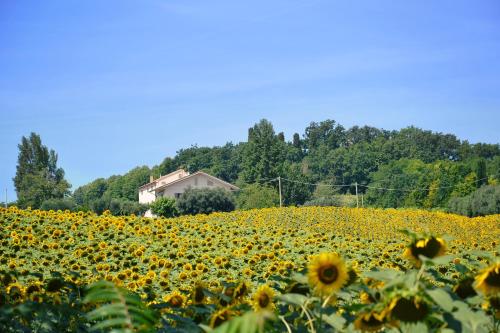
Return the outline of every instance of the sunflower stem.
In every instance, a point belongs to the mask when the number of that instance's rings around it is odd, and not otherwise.
[[[319,306],[320,304],[319,311],[319,316],[318,327],[317,332],[322,332],[322,321],[323,313],[323,302],[324,298],[322,293],[320,297],[320,301]]]

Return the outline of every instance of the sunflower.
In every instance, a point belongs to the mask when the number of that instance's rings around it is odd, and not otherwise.
[[[235,312],[229,308],[224,308],[220,310],[213,313],[210,319],[210,325],[213,329],[214,328],[219,326],[230,319],[235,315]]]
[[[474,278],[470,277],[466,277],[453,287],[453,291],[462,299],[463,299],[477,295],[477,294],[474,288],[473,289]]]
[[[249,283],[245,281],[241,281],[236,287],[233,294],[236,299],[238,299],[242,298],[248,294],[250,290],[250,285]]]
[[[396,297],[390,302],[388,308],[384,310],[389,312],[392,319],[399,320],[405,322],[417,322],[423,320],[427,316],[429,312],[429,308],[425,302],[418,297],[414,296],[406,297]]]
[[[308,267],[308,277],[309,283],[318,293],[328,295],[338,290],[346,283],[349,278],[349,275],[346,267],[342,259],[336,253],[322,253],[312,257]]]
[[[382,331],[387,320],[386,315],[386,311],[377,312],[373,310],[369,312],[364,312],[358,315],[354,322],[354,326],[357,330],[361,330],[363,332],[377,332]]]
[[[481,292],[485,295],[494,295],[500,293],[500,262],[492,265],[493,266],[488,267],[481,272],[475,279],[475,288]]]
[[[272,311],[276,305],[272,302],[275,294],[273,289],[266,284],[259,287],[255,293],[252,298],[251,304],[255,311],[259,312],[260,311]]]
[[[422,255],[426,257],[432,259],[444,255],[446,251],[446,245],[445,241],[441,238],[436,237],[432,236],[432,237],[421,239],[416,240],[405,250],[404,256],[414,262],[417,267],[420,267],[421,263],[419,256]]]
[[[206,286],[201,282],[197,282],[191,291],[191,295],[190,295],[192,303],[196,304],[200,304],[204,302],[206,298],[204,290],[206,289]]]
[[[183,306],[186,302],[186,296],[185,296],[178,291],[175,291],[170,294],[163,297],[164,301],[168,303],[173,307],[174,307],[178,308]]]

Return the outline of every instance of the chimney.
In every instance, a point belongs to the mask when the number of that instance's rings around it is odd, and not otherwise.
[[[150,175],[150,183],[154,181],[154,179],[153,175]]]

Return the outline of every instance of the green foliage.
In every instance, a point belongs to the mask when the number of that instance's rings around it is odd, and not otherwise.
[[[177,199],[177,207],[181,215],[182,214],[186,214],[193,215],[202,213],[207,214],[214,212],[228,212],[235,209],[235,203],[233,194],[221,188],[215,188],[213,189],[209,188],[197,189],[189,188]]]
[[[141,301],[140,297],[114,285],[113,283],[106,281],[100,281],[91,285],[87,288],[85,297],[83,303],[97,306],[94,310],[86,314],[87,319],[94,324],[89,331],[100,331],[121,333],[144,332],[154,332],[156,323],[158,322],[158,316],[144,305]]]
[[[50,150],[42,144],[40,136],[32,132],[29,138],[23,136],[21,142],[18,146],[19,150],[18,161],[16,175],[13,179],[17,194],[17,204],[21,207],[26,207],[39,208],[44,201],[50,199],[62,199],[65,195],[69,193],[70,184],[64,178],[64,170],[57,167],[57,161],[58,157],[54,150]]]
[[[302,206],[333,206],[337,207],[341,206],[340,200],[337,199],[337,197],[319,197],[321,198],[316,198],[305,202]]]
[[[179,212],[177,208],[175,199],[166,197],[160,197],[150,204],[150,206],[152,213],[158,216],[164,217],[168,217],[167,218],[176,216],[180,213]]]
[[[243,168],[242,179],[248,183],[253,183],[262,179],[266,180],[270,178],[274,178],[278,176],[281,165],[285,160],[286,154],[286,144],[277,137],[272,124],[268,121],[263,119],[253,127],[249,129],[248,141],[245,147],[243,157]]]
[[[283,181],[283,197],[285,205],[300,205],[312,198],[314,186],[298,183],[303,182],[313,183],[324,182],[332,184],[359,184],[358,191],[361,195],[366,192],[369,205],[384,207],[418,207],[427,208],[444,207],[451,198],[467,195],[486,183],[493,184],[500,182],[500,144],[471,144],[466,141],[461,141],[454,135],[427,131],[412,126],[396,131],[389,131],[367,126],[357,126],[347,129],[333,120],[310,123],[301,135],[295,132],[288,143],[283,133],[276,133],[272,123],[263,119],[249,129],[247,142],[213,147],[199,147],[195,145],[185,149],[180,149],[175,156],[165,158],[158,166],[135,168],[125,175],[99,179],[75,190],[74,199],[80,207],[88,207],[98,212],[109,205],[111,199],[137,201],[138,187],[148,182],[151,174],[156,178],[181,168],[193,173],[201,170],[232,183],[247,184],[259,183],[280,176],[292,181]],[[355,194],[354,186],[339,188],[340,194]],[[399,189],[387,191],[374,189],[369,190],[366,186]],[[420,188],[416,191],[400,190]]]
[[[264,185],[256,184],[250,184],[243,187],[241,191],[237,194],[236,201],[238,209],[246,209],[261,208],[274,207],[279,205],[279,195],[276,189],[272,187]]]
[[[41,206],[40,209],[45,210],[53,210],[55,211],[60,210],[65,211],[63,210],[75,211],[77,207],[75,201],[71,198],[64,198],[62,199],[49,199],[44,201]]]
[[[481,216],[493,214],[500,214],[500,185],[488,185],[480,188],[469,195],[464,197],[451,199],[448,204],[448,211],[458,214],[465,215],[470,217],[477,216]]]

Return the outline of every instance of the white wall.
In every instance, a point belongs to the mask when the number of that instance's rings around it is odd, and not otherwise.
[[[182,194],[188,187],[197,188],[213,188],[220,187],[228,190],[232,190],[230,186],[215,179],[209,177],[203,174],[197,174],[185,180],[169,186],[164,190],[162,196],[169,197],[175,197],[175,193]],[[208,181],[212,183],[212,185],[208,185]],[[159,196],[161,194],[158,192]]]

